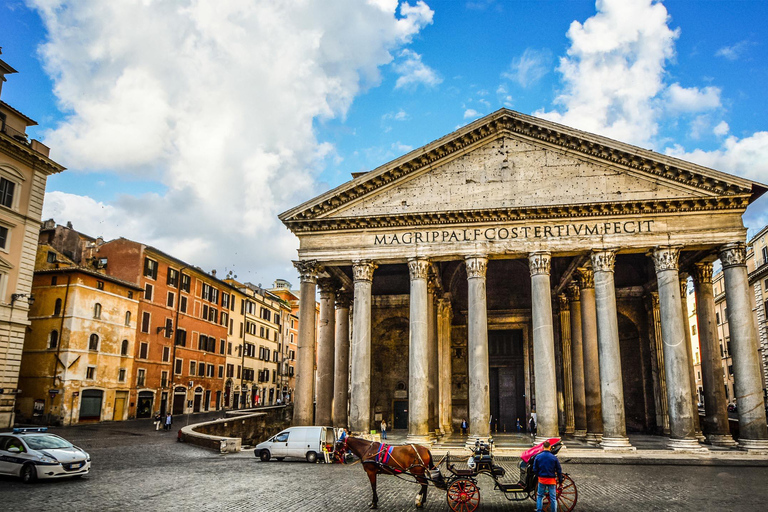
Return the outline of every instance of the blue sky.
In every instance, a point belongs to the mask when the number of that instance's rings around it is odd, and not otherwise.
[[[31,133],[52,145],[52,156],[70,169],[49,181],[46,214],[95,236],[126,236],[148,242],[207,268],[233,269],[248,281],[270,283],[275,277],[295,275],[288,260],[295,256],[296,241],[275,219],[276,214],[349,179],[351,172],[369,170],[502,107],[541,116],[768,183],[767,82],[768,2],[758,1],[498,1],[489,0],[416,2],[336,0],[310,5],[287,1],[283,10],[261,2],[173,2],[9,0],[0,7],[2,58],[21,72],[8,77],[2,99],[41,123]],[[768,223],[765,198],[750,207],[746,221],[751,229]],[[235,233],[224,227],[237,223]]]

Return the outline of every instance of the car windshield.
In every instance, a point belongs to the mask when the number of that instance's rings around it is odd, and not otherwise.
[[[35,450],[56,449],[68,448],[72,447],[72,444],[60,437],[53,435],[36,435],[32,436],[24,437],[25,442],[30,448]]]

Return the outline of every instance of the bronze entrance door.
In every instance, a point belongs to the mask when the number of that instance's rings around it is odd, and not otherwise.
[[[513,330],[491,330],[488,334],[489,345],[490,391],[491,432],[511,433],[516,431],[516,422],[519,417],[524,432],[526,423],[524,366],[523,351],[523,331],[519,329]]]

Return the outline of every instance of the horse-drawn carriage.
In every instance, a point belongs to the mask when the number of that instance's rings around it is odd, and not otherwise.
[[[349,450],[359,458],[370,480],[373,496],[371,508],[377,508],[376,475],[387,474],[410,479],[422,485],[415,502],[418,509],[423,507],[426,502],[429,481],[437,488],[448,492],[446,497],[451,510],[458,512],[474,512],[480,505],[479,476],[484,475],[493,481],[495,490],[500,490],[509,501],[536,500],[538,479],[532,470],[535,457],[543,450],[543,442],[523,452],[517,466],[520,472],[517,482],[505,478],[507,471],[503,466],[496,464],[492,454],[493,442],[486,443],[478,441],[472,450],[472,455],[467,462],[467,469],[457,468],[455,463],[451,465],[450,454],[436,464],[430,452],[426,447],[418,445],[408,445],[394,446],[347,436],[337,448],[343,452]],[[577,500],[577,488],[569,475],[565,473],[556,490],[558,511],[571,512],[575,507]],[[560,438],[551,438],[551,452],[555,454],[563,447]],[[549,510],[549,496],[544,497],[544,510]],[[439,468],[444,464],[447,472],[444,476]]]

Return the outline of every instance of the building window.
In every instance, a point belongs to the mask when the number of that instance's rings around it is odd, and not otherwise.
[[[125,382],[126,373],[126,369],[124,368],[120,368],[118,372],[118,382]]]
[[[97,351],[98,350],[99,340],[99,336],[95,333],[90,335],[89,342],[89,350],[93,351]]]
[[[102,281],[97,281],[97,289],[102,290],[104,290],[104,282]]]
[[[162,361],[165,362],[171,361],[170,360],[170,347],[166,346],[164,347],[163,348]]]
[[[207,374],[206,372],[207,377],[212,378],[214,378],[215,374],[215,366],[212,364],[208,364],[206,370]]]
[[[95,374],[96,368],[95,366],[88,366],[86,369],[86,379],[88,380],[92,380],[95,378]]]
[[[169,268],[168,270],[167,279],[167,284],[172,287],[176,288],[178,287],[178,283],[179,273],[177,270]]]
[[[166,387],[168,386],[168,371],[162,371],[161,374],[161,387],[165,388]]]
[[[141,368],[137,370],[137,387],[141,387],[145,386],[145,380],[146,370],[142,368]]]
[[[4,206],[9,208],[13,208],[14,202],[14,195],[16,184],[10,181],[5,178],[0,178],[0,203]]]
[[[197,362],[195,361],[190,361],[189,366],[189,375],[194,376],[196,373],[196,368]]]
[[[151,317],[149,312],[143,312],[142,315],[142,321],[141,332],[145,333],[149,333],[150,327],[150,319]]]
[[[225,354],[226,342],[224,339],[220,339],[220,351],[219,349],[220,354],[224,355]]]
[[[59,334],[57,330],[52,330],[49,337],[49,348],[53,349],[58,347]]]
[[[720,316],[719,312],[716,312],[716,322],[719,326],[720,322]]]
[[[762,256],[762,263],[765,264],[768,259],[768,247],[763,246],[761,250]]]
[[[61,314],[62,306],[62,299],[58,298],[57,298],[55,302],[54,312],[54,316],[57,316]]]
[[[125,324],[126,326],[130,326],[131,318],[131,312],[129,311],[127,311],[125,315]]]
[[[728,365],[728,374],[729,376],[733,376],[733,367],[732,365]]]
[[[177,376],[182,374],[183,363],[183,359],[179,358],[175,359],[174,372]]]
[[[48,251],[47,253],[47,257],[46,261],[49,263],[55,263],[57,258],[57,257],[56,253],[52,251]],[[1,248],[5,248],[4,243]],[[7,230],[6,228],[6,232],[7,234]],[[2,228],[0,228],[0,229],[4,229]]]
[[[96,303],[94,307],[94,318],[96,319],[100,319],[101,317],[101,313],[102,307],[100,303]]]
[[[164,335],[167,339],[172,337],[173,327],[172,319],[168,318],[166,318]]]
[[[51,281],[51,286],[56,286],[57,284],[57,276],[52,276]]]
[[[167,306],[172,308],[173,306],[174,308],[175,300],[175,294],[172,292],[168,292],[167,297]]]
[[[232,355],[232,343],[230,342],[228,343],[227,344],[227,355]]]
[[[145,286],[145,291],[144,296],[145,300],[152,301],[153,287],[151,284],[147,283]]]
[[[191,288],[191,276],[183,274],[181,274],[181,290],[182,290],[189,293]]]
[[[175,340],[175,344],[181,346],[186,346],[186,331],[183,329],[177,329],[176,332]]]
[[[133,291],[128,291],[127,294],[128,299],[133,299]]]
[[[218,368],[218,378],[221,379],[223,378],[224,371],[224,367],[223,365],[219,365]]]
[[[148,343],[144,342],[143,341],[140,345],[140,349],[138,357],[140,359],[147,359],[148,355]]]
[[[129,341],[126,339],[122,341],[121,348],[121,354],[122,356],[126,356],[128,355],[129,345]]]
[[[158,263],[155,261],[145,257],[144,272],[144,276],[149,277],[153,279],[157,279]]]
[[[179,307],[180,305],[180,310],[183,314],[187,312],[187,297],[183,296],[180,297],[180,302]]]
[[[200,362],[198,365],[198,376],[205,376],[206,372],[206,365],[204,362]]]

